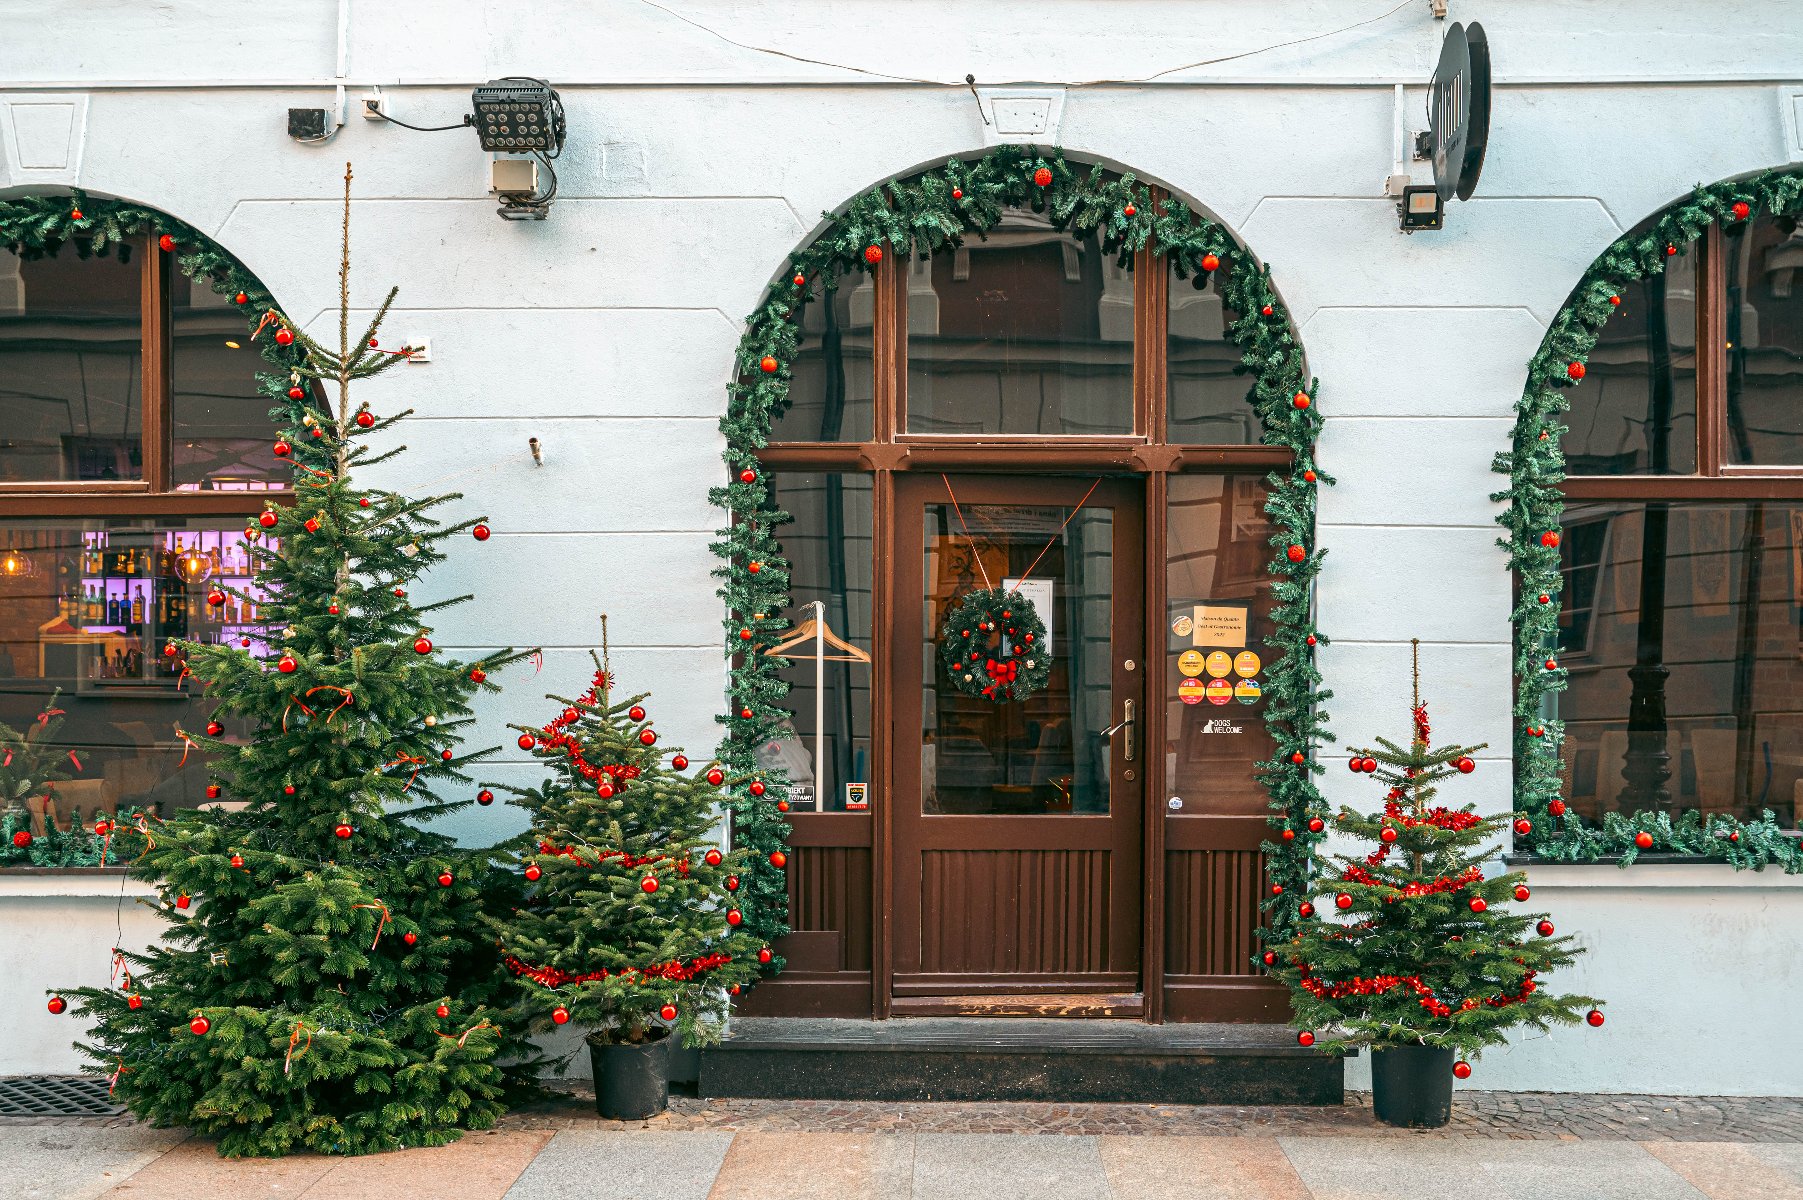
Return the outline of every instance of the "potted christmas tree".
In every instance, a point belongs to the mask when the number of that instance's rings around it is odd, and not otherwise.
[[[1467,1078],[1485,1046],[1501,1043],[1511,1027],[1604,1022],[1596,1000],[1542,990],[1541,975],[1572,962],[1579,950],[1545,916],[1511,907],[1530,898],[1525,873],[1487,874],[1505,819],[1433,804],[1438,783],[1473,772],[1478,746],[1431,747],[1428,713],[1420,700],[1417,641],[1411,739],[1406,748],[1382,738],[1374,749],[1354,750],[1350,769],[1373,777],[1386,788],[1382,812],[1368,815],[1341,808],[1336,832],[1375,846],[1368,855],[1336,855],[1300,905],[1297,935],[1262,956],[1274,975],[1292,987],[1299,1044],[1336,1049],[1371,1047],[1375,1112],[1379,1120],[1395,1125],[1438,1126],[1449,1121],[1453,1079]]]
[[[416,499],[356,485],[353,470],[380,457],[358,439],[407,415],[379,418],[350,398],[351,387],[404,359],[405,350],[382,349],[378,332],[394,292],[361,335],[349,325],[349,169],[347,173],[337,348],[327,349],[270,307],[257,331],[294,350],[292,375],[272,381],[283,429],[272,452],[295,466],[294,504],[269,507],[249,528],[258,604],[268,627],[218,645],[173,640],[160,651],[181,669],[182,685],[203,689],[253,726],[246,741],[225,740],[221,724],[177,731],[193,752],[211,756],[208,796],[229,803],[123,826],[116,836],[134,877],[157,885],[171,929],[143,955],[114,950],[115,985],[71,993],[97,1024],[86,1052],[113,1080],[116,1095],[141,1119],[216,1135],[222,1155],[277,1155],[299,1148],[343,1155],[446,1143],[499,1118],[505,1090],[528,1042],[499,1016],[511,993],[479,914],[485,904],[506,904],[512,879],[483,852],[464,851],[424,822],[465,802],[434,802],[435,786],[469,784],[455,743],[472,695],[509,653],[456,662],[431,644],[430,614],[467,597],[416,606],[409,589],[443,554],[445,538],[489,534],[478,520],[442,525],[432,511],[455,496]],[[310,383],[334,385],[335,404],[320,406]],[[215,585],[207,602],[223,607],[228,589]]]
[[[603,651],[588,692],[572,700],[551,696],[561,711],[543,727],[520,726],[519,745],[548,761],[552,773],[540,788],[512,790],[533,818],[517,858],[528,893],[512,915],[494,921],[506,964],[516,974],[523,1004],[534,1012],[540,1029],[574,1022],[587,1029],[600,1115],[614,1119],[640,1119],[667,1106],[669,1034],[672,1025],[688,1046],[718,1040],[731,996],[753,981],[771,953],[742,924],[735,898],[748,861],[744,850],[723,851],[715,841],[726,774],[714,763],[694,769],[682,751],[662,744],[644,704],[647,694],[615,699],[603,617]]]

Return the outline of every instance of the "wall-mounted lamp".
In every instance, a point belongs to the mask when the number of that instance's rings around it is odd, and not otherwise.
[[[545,80],[529,77],[504,77],[475,87],[472,96],[473,114],[467,115],[456,125],[422,127],[388,116],[386,98],[374,93],[364,98],[364,116],[417,131],[430,132],[475,127],[482,150],[497,156],[491,164],[491,192],[502,201],[497,213],[507,220],[544,220],[558,189],[553,160],[558,157],[565,142],[567,123],[559,95]],[[546,178],[541,182],[540,166]]]
[[[1439,229],[1443,227],[1444,207],[1436,185],[1409,185],[1404,188],[1399,207],[1402,231],[1408,232]]]

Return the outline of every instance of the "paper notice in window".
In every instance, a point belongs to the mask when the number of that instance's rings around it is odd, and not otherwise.
[[[1248,634],[1248,608],[1242,604],[1197,604],[1194,609],[1193,645],[1202,647],[1239,649],[1246,646]]]
[[[1048,655],[1054,654],[1053,645],[1055,607],[1054,596],[1055,579],[1048,577],[1031,577],[1027,578],[1004,578],[1003,583],[1004,590],[1019,593],[1032,603],[1037,614],[1045,626],[1046,633],[1043,642],[1043,652]]]

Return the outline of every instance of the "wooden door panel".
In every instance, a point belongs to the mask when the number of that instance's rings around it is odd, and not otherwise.
[[[1109,920],[1112,904],[1109,854],[1108,850],[929,850],[922,855],[921,913],[921,973],[1081,974],[1105,971],[1112,965]]]

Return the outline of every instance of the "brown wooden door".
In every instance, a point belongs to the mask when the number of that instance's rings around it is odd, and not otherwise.
[[[894,995],[898,998],[1138,992],[1140,985],[1145,734],[1143,674],[1143,489],[1139,479],[935,475],[897,475],[894,546],[892,866]],[[986,586],[1011,586],[1018,576],[1047,623],[1053,667],[1048,687],[1022,701],[999,704],[955,690],[938,654],[939,626],[961,596]]]

